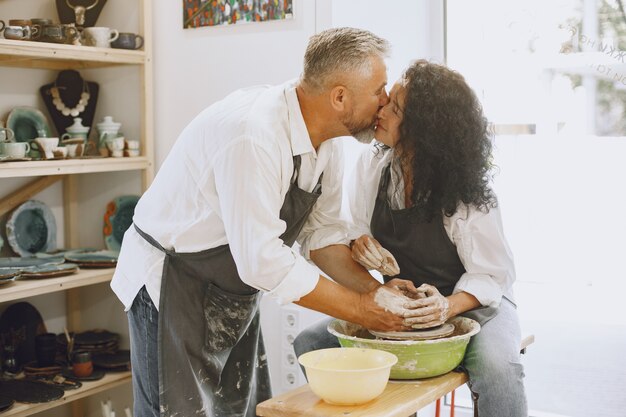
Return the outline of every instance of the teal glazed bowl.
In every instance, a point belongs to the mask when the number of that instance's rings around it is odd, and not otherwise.
[[[328,326],[328,331],[338,338],[341,347],[351,347],[375,349],[386,351],[398,356],[398,362],[391,368],[390,379],[398,379],[402,380],[428,378],[444,374],[453,370],[462,362],[466,349],[471,337],[480,331],[480,324],[472,319],[461,317],[456,317],[447,322],[455,324],[455,331],[449,336],[440,339],[424,340],[389,340],[377,339],[366,329],[359,325],[341,320],[334,320]]]

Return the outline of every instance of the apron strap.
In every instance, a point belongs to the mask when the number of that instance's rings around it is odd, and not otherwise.
[[[140,229],[137,225],[133,223],[133,225],[138,234],[154,247],[162,252],[169,255],[177,253],[173,250],[170,250],[166,249],[160,244],[151,236]]]

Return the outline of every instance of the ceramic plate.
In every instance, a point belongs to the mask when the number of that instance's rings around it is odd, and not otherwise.
[[[100,369],[94,369],[91,375],[86,377],[79,377],[75,376],[71,368],[64,368],[62,371],[62,375],[67,378],[78,381],[95,381],[101,379],[105,376],[105,371]]]
[[[19,274],[20,273],[17,273],[11,276],[5,277],[0,276],[0,286],[8,284],[14,281],[18,278]]]
[[[99,250],[97,251],[72,251],[65,254],[65,259],[70,262],[75,263],[82,267],[112,267],[116,265],[119,252],[106,250]]]
[[[11,408],[15,402],[14,399],[10,397],[3,394],[0,394],[0,412],[6,411],[7,410]]]
[[[131,226],[135,208],[140,196],[131,195],[119,197],[108,203],[104,219],[104,226],[103,230],[104,234],[105,244],[109,250],[120,251],[123,236],[127,229]]]
[[[29,161],[33,159],[29,157],[24,157],[20,158],[5,156],[0,156],[0,162],[5,162],[24,161]]]
[[[34,257],[4,257],[0,258],[0,268],[5,268],[16,269],[20,270],[29,267],[50,264],[61,264],[65,262],[65,258],[62,256],[53,256],[51,257],[42,258]]]
[[[6,127],[12,129],[14,133],[16,142],[29,142],[38,137],[51,137],[51,131],[47,120],[44,114],[36,108],[32,107],[23,106],[12,109],[8,116],[6,123]]]
[[[79,269],[78,265],[73,263],[63,263],[65,264],[52,265],[48,264],[39,266],[32,267],[22,270],[20,274],[21,278],[29,278],[33,279],[42,278],[47,278],[58,277],[72,274],[77,272]]]
[[[42,202],[35,200],[29,200],[16,208],[11,214],[7,222],[6,227],[7,236],[9,244],[14,252],[24,257],[31,256],[38,252],[49,252],[56,249],[56,222],[53,214],[49,207]]]
[[[371,334],[379,338],[385,339],[402,340],[417,340],[432,339],[444,337],[453,333],[455,329],[454,325],[450,323],[444,323],[444,324],[435,328],[424,330],[418,330],[403,332],[385,332],[369,330]]]

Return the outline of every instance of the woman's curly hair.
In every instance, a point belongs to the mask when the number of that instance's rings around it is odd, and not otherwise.
[[[421,221],[429,221],[436,215],[443,212],[447,216],[454,214],[461,202],[486,211],[497,205],[496,197],[490,187],[491,155],[492,145],[488,122],[484,116],[479,100],[460,74],[441,65],[420,60],[413,63],[404,73],[403,80],[406,91],[403,109],[403,118],[400,125],[400,137],[395,147],[395,154],[400,156],[400,165],[404,171],[410,170],[412,179],[412,189],[410,193],[411,206]]]

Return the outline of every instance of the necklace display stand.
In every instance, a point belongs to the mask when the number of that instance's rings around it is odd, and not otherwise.
[[[60,22],[64,24],[68,24],[75,23],[77,27],[91,27],[95,26],[97,20],[107,0],[56,0],[56,6]]]
[[[73,70],[62,70],[58,75],[55,82],[45,85],[40,88],[40,94],[45,104],[59,136],[66,132],[67,127],[71,126],[75,117],[81,117],[83,125],[90,127],[90,132],[93,124],[99,89],[98,83],[85,81],[77,71]]]

